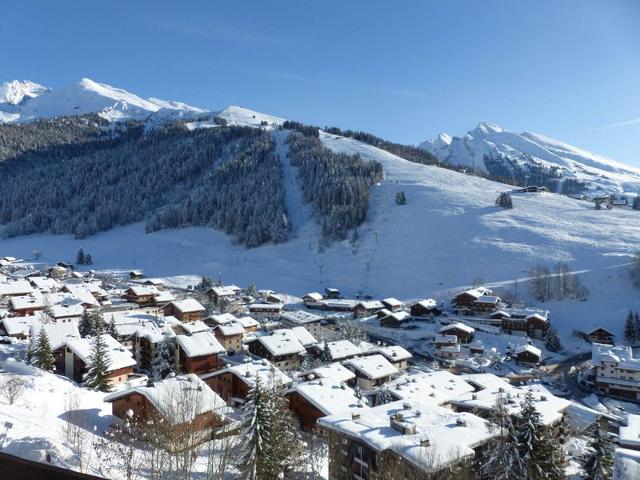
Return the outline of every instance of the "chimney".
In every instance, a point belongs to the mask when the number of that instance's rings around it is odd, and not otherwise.
[[[356,420],[360,419],[360,413],[358,412],[351,412],[351,418],[352,420]]]
[[[429,447],[430,445],[430,440],[427,438],[425,437],[420,439],[420,446],[423,447]]]
[[[411,408],[411,404],[408,402],[404,402],[403,405],[403,409],[406,410],[410,410]]]
[[[457,420],[456,418],[456,424],[459,426],[467,426],[467,424],[466,420],[462,418],[458,418]]]
[[[474,393],[472,395],[472,400],[477,400],[477,395],[478,394]]]

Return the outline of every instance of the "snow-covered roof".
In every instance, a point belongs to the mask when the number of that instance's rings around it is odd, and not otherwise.
[[[304,295],[304,298],[308,298],[312,300],[317,302],[322,300],[323,298],[322,294],[321,294],[317,292],[311,292]]]
[[[229,372],[233,373],[244,382],[252,388],[255,383],[258,376],[264,384],[269,384],[272,382],[283,385],[289,385],[292,381],[290,377],[285,374],[266,359],[260,359],[241,363],[236,365],[228,365],[223,369],[207,374],[202,375],[202,378],[205,379],[220,375]]]
[[[357,306],[359,306],[367,310],[384,309],[384,305],[381,301],[377,300],[368,300],[366,301],[362,301],[358,302]]]
[[[348,340],[337,340],[339,341],[330,342],[326,343],[326,346],[329,350],[330,356],[331,354],[331,359],[335,361],[354,356],[361,354],[362,352],[359,347],[358,347]]]
[[[198,321],[186,322],[180,322],[180,327],[185,330],[188,334],[192,334],[200,332],[210,331],[210,328],[203,321],[197,320]]]
[[[296,384],[289,389],[289,392],[295,392],[300,395],[325,415],[337,414],[341,412],[347,411],[352,408],[356,408],[364,403],[355,395],[354,391],[343,383],[327,378],[320,379]]]
[[[443,326],[444,327],[440,328],[439,333],[444,333],[451,330],[455,329],[460,330],[467,333],[472,334],[475,332],[475,329],[469,326],[459,322],[455,322],[455,323]]]
[[[76,324],[71,322],[67,323],[55,323],[41,324],[38,322],[34,322],[31,326],[31,342],[34,343],[36,342],[41,329],[43,329],[47,335],[52,350],[55,350],[63,346],[68,340],[75,339],[79,339],[80,335]]]
[[[386,315],[382,318],[388,318],[390,317],[394,319],[399,322],[406,321],[411,319],[411,315],[408,312],[404,311],[391,312],[387,311],[389,310],[384,310],[385,312],[389,312],[388,315]],[[382,310],[377,313],[379,313],[384,311]]]
[[[84,307],[78,303],[79,304],[67,305],[54,305],[49,307],[48,311],[54,319],[73,317],[81,317],[84,311]]]
[[[282,310],[283,306],[283,304],[279,303],[254,303],[256,304],[252,304],[248,307],[250,311],[277,311]]]
[[[136,296],[152,296],[159,295],[160,291],[153,285],[134,285],[126,289]]]
[[[520,387],[511,385],[503,379],[492,374],[468,374],[459,377],[481,389],[476,392],[467,393],[451,400],[451,403],[468,408],[477,408],[483,410],[494,410],[499,395],[503,397],[508,411],[513,415],[519,415],[522,403],[528,390],[532,392],[534,405],[541,416],[541,422],[546,425],[554,424],[561,419],[564,411],[571,405],[571,401],[555,396],[540,384],[528,385]]]
[[[626,426],[621,426],[619,429],[619,442],[623,447],[636,448],[640,447],[640,415],[631,414],[627,414],[626,422]]]
[[[240,289],[236,286],[221,286],[215,287],[215,286],[210,289],[218,296],[235,296]]]
[[[100,305],[98,301],[94,296],[90,288],[83,284],[65,284],[64,288],[75,297],[85,304],[96,306]]]
[[[348,369],[338,362],[335,362],[330,364],[318,367],[310,371],[317,377],[320,378],[327,378],[337,382],[347,382],[355,377],[355,375],[352,371]]]
[[[320,426],[339,432],[364,443],[377,452],[391,450],[409,462],[426,471],[431,472],[474,456],[474,448],[491,439],[495,434],[488,421],[468,413],[456,413],[451,410],[428,403],[399,401],[370,408],[353,408],[347,411],[321,418],[317,421]],[[390,421],[391,416],[395,418],[395,423]]]
[[[108,371],[112,371],[124,368],[136,366],[136,362],[129,350],[108,334],[103,334],[101,337],[107,347]],[[95,340],[94,336],[85,338],[69,339],[66,342],[66,346],[88,366],[90,363]]]
[[[640,370],[640,358],[633,358],[633,352],[630,346],[616,346],[594,343],[592,346],[592,356],[591,363],[595,366],[601,366],[607,363],[612,363],[621,368],[633,370]]]
[[[188,357],[198,357],[208,355],[217,355],[225,352],[225,350],[215,337],[210,331],[203,331],[189,335],[177,335],[176,339],[180,347]]]
[[[524,344],[526,345],[521,345],[516,351],[516,355],[523,353],[529,353],[538,357],[541,358],[542,353],[540,349],[534,346],[529,344]]]
[[[176,309],[182,313],[203,312],[205,311],[205,307],[201,305],[198,301],[192,298],[186,298],[188,299],[178,300],[172,301],[171,303],[174,307]]]
[[[464,379],[445,370],[428,372],[413,372],[398,379],[386,384],[386,386],[397,399],[412,400],[441,405],[459,397],[464,394],[469,393],[474,391],[474,387],[465,381]]]
[[[319,322],[325,318],[321,316],[310,312],[302,310],[297,310],[293,311],[286,311],[281,314],[281,318],[295,324],[303,325],[305,324]]]
[[[304,345],[299,340],[296,334],[290,329],[280,329],[275,331],[270,335],[268,335],[257,337],[257,339],[272,355],[276,356],[300,353],[305,353],[306,351]]]
[[[30,283],[26,280],[17,280],[12,282],[2,283],[0,285],[0,296],[13,295],[26,295],[32,293],[34,289]]]
[[[436,300],[430,298],[428,299],[424,299],[414,303],[413,305],[419,305],[425,308],[426,309],[432,309],[437,307],[437,303]]]
[[[104,316],[105,322],[114,322],[114,327],[118,336],[127,337],[135,336],[148,338],[151,342],[156,343],[162,340],[166,337],[173,337],[175,335],[169,324],[163,320],[159,321],[155,316],[138,311],[130,312],[118,312]]]
[[[61,284],[52,278],[40,276],[29,277],[29,282],[37,288],[42,291],[48,291],[55,290],[61,287]]]
[[[155,302],[160,303],[167,303],[175,300],[175,296],[169,291],[160,291],[158,294],[154,295],[154,298]]]
[[[478,287],[473,289],[472,289],[459,293],[456,297],[464,295],[468,295],[473,297],[477,299],[483,296],[486,296],[491,295],[492,291],[484,287]]]
[[[139,386],[110,394],[104,397],[104,401],[111,402],[134,393],[140,394],[147,398],[163,417],[174,425],[186,423],[192,420],[198,415],[208,412],[213,412],[222,417],[231,413],[232,409],[204,382],[196,374],[187,374],[168,378],[154,383],[153,386]],[[187,401],[190,408],[184,408],[180,405]]]
[[[238,320],[233,314],[229,313],[222,313],[220,314],[208,316],[206,320],[210,320],[219,325],[225,324],[228,323],[235,322]]]
[[[44,299],[41,296],[37,298],[31,295],[27,295],[25,296],[19,296],[11,297],[9,301],[9,305],[13,310],[34,309],[41,309],[45,307]]]
[[[403,303],[399,300],[393,297],[389,297],[382,300],[383,303],[393,308],[399,307],[403,307]]]
[[[0,322],[9,336],[22,335],[26,337],[30,335],[32,325],[41,323],[38,315],[32,315],[34,316],[14,317],[4,317]]]
[[[244,327],[238,323],[234,322],[223,324],[216,327],[216,328],[223,336],[227,336],[244,335],[245,331]]]
[[[238,318],[234,321],[236,322],[243,326],[245,329],[253,327],[257,327],[261,324],[250,316],[244,316],[239,318]]]
[[[399,370],[393,365],[383,356],[379,354],[372,355],[348,360],[342,363],[348,368],[351,367],[368,378],[373,380],[398,374]]]
[[[294,334],[300,343],[306,348],[317,344],[318,343],[314,336],[304,327],[294,327],[290,329]]]
[[[500,302],[501,301],[500,297],[496,296],[482,295],[484,296],[479,297],[475,300],[474,301],[475,303],[492,304],[496,304]]]
[[[548,317],[536,312],[536,313],[531,314],[526,316],[527,321],[528,320],[531,319],[536,319],[546,322],[548,321]]]
[[[394,362],[412,359],[412,354],[407,350],[403,347],[398,345],[391,345],[387,346],[376,347],[366,352],[369,353],[373,352],[381,354],[386,357],[389,361]]]
[[[436,335],[434,339],[435,343],[438,344],[448,344],[453,345],[457,343],[457,336],[453,335]]]

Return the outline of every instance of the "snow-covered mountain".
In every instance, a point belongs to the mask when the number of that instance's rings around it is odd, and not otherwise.
[[[518,134],[491,123],[481,123],[462,137],[451,136],[442,132],[436,139],[423,142],[419,147],[430,152],[444,162],[490,173],[496,167],[496,163],[488,166],[484,157],[489,157],[493,162],[502,163],[506,168],[510,168],[509,162],[514,161],[525,169],[532,166],[538,167],[555,168],[561,180],[573,179],[586,184],[587,190],[613,192],[640,192],[640,169],[635,168],[539,134],[525,132]]]
[[[29,81],[14,81],[0,84],[0,123],[11,122],[22,123],[44,118],[95,113],[109,121],[138,120],[167,120],[196,117],[206,113],[206,110],[183,103],[152,98],[144,99],[130,92],[84,78],[77,83],[55,90],[50,89]]]

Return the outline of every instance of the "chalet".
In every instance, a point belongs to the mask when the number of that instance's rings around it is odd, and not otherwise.
[[[144,278],[144,273],[140,270],[133,270],[129,272],[129,278],[132,280],[138,280]]]
[[[320,293],[316,292],[312,292],[304,295],[302,298],[304,305],[309,308],[316,308],[320,307],[323,299],[323,297]]]
[[[533,365],[539,365],[542,359],[542,353],[540,349],[532,345],[528,344],[520,347],[515,352],[514,356],[518,364]]]
[[[198,443],[210,439],[215,431],[230,421],[228,416],[232,411],[219,396],[195,375],[189,374],[170,377],[164,380],[123,390],[107,395],[104,400],[112,404],[113,415],[125,421],[139,422],[160,421],[166,425],[170,425],[175,432],[187,431],[196,433],[186,441]]]
[[[527,333],[530,337],[540,339],[544,337],[549,327],[548,317],[538,313],[529,314],[525,319],[527,323]]]
[[[485,447],[498,433],[488,421],[469,413],[456,413],[449,409],[418,401],[397,401],[370,408],[356,407],[317,419],[318,427],[336,439],[329,445],[329,478],[338,480],[355,479],[385,478],[382,465],[402,473],[402,478],[412,479],[433,478],[453,478],[463,480],[474,478],[475,463],[474,458],[479,457]],[[388,466],[391,460],[394,466]]]
[[[162,279],[154,278],[150,278],[148,279],[144,279],[142,282],[143,285],[149,286],[153,286],[160,290],[164,288],[165,284],[165,283]]]
[[[263,385],[269,385],[273,382],[280,385],[286,386],[292,383],[291,379],[277,368],[265,359],[260,359],[246,362],[235,365],[228,365],[223,369],[207,374],[201,376],[205,383],[223,399],[228,404],[232,406],[240,406],[244,404],[250,391],[254,386],[258,376]]]
[[[640,359],[634,357],[631,347],[625,346],[616,346],[594,343],[592,347],[592,356],[591,363],[595,373],[593,382],[596,392],[600,394],[613,396],[640,403]]]
[[[45,304],[41,295],[37,296],[28,295],[26,296],[11,296],[9,302],[9,309],[17,316],[30,316],[37,312],[45,309]]]
[[[460,358],[461,354],[461,348],[460,344],[456,344],[452,345],[444,345],[436,349],[434,353],[439,358],[449,360],[454,360]]]
[[[410,307],[410,313],[413,319],[418,320],[431,320],[435,316],[439,315],[442,313],[438,306],[437,302],[432,299],[426,299],[413,303]]]
[[[249,316],[242,316],[244,317],[236,318],[235,322],[240,324],[244,328],[247,333],[253,333],[257,332],[258,328],[261,325],[256,320]]]
[[[326,310],[344,312],[353,312],[354,309],[358,302],[358,301],[350,299],[325,299],[322,303],[322,309]]]
[[[238,294],[241,289],[236,286],[214,286],[207,292],[212,301],[217,305],[220,305],[220,302],[226,301],[230,301],[236,298]]]
[[[392,312],[399,312],[403,310],[404,306],[402,302],[395,298],[391,297],[384,299],[381,301],[385,308]]]
[[[34,289],[28,281],[24,280],[18,280],[12,282],[0,283],[0,298],[21,296],[25,296],[34,293]]]
[[[5,317],[0,320],[0,336],[5,336],[22,340],[26,340],[30,338],[31,329],[34,324],[40,324],[39,316],[33,315],[34,316],[12,317]]]
[[[402,311],[398,311],[396,312],[392,312],[380,319],[380,325],[384,327],[393,328],[400,328],[404,325],[411,320],[411,316],[408,312]]]
[[[223,313],[215,315],[211,315],[207,317],[203,320],[205,324],[213,328],[218,326],[238,321],[234,314],[228,313]]]
[[[341,297],[341,293],[339,289],[335,288],[325,288],[325,298],[328,299],[340,299]]]
[[[242,342],[246,332],[240,323],[230,322],[218,326],[213,330],[216,338],[224,348],[226,352],[230,354],[235,353],[242,352]]]
[[[173,301],[164,306],[163,309],[165,316],[173,316],[183,322],[202,320],[204,316],[205,308],[197,300],[190,298]]]
[[[401,346],[395,345],[388,346],[375,347],[364,352],[364,355],[370,355],[379,354],[383,356],[396,368],[401,371],[406,371],[409,365],[408,364],[409,360],[413,357],[410,352]]]
[[[82,317],[85,310],[81,303],[64,303],[51,306],[47,310],[48,315],[57,323],[73,322],[78,323]]]
[[[299,420],[301,428],[306,431],[316,431],[316,421],[320,418],[354,408],[366,408],[363,400],[357,397],[353,390],[344,383],[329,379],[318,379],[310,381],[298,383],[294,385],[287,391],[286,395],[289,401],[289,408]]]
[[[472,341],[475,331],[475,329],[469,326],[459,322],[457,322],[442,327],[439,331],[440,334],[445,335],[455,335],[457,338],[459,343],[464,344],[469,343]]]
[[[468,345],[469,353],[472,355],[482,355],[484,352],[484,348],[483,344],[479,341],[474,341],[476,342],[473,342]]]
[[[210,331],[201,331],[184,335],[182,334],[176,335],[176,371],[180,372],[197,374],[199,375],[212,372],[220,368],[219,355],[225,352],[224,348]]]
[[[351,381],[352,385],[356,384],[363,390],[369,391],[389,381],[401,372],[394,366],[381,354],[375,354],[369,356],[359,357],[343,362],[343,365],[354,373],[356,377],[355,381]]]
[[[587,338],[593,343],[612,345],[614,345],[614,339],[615,335],[611,332],[602,327],[598,327],[587,333]]]
[[[62,291],[68,293],[76,299],[86,308],[100,307],[100,303],[92,291],[96,291],[94,286],[88,286],[88,284],[64,284]]]
[[[308,372],[306,372],[300,377],[306,380],[312,380],[318,378],[326,378],[334,381],[348,383],[356,379],[355,374],[338,362],[333,362],[333,363],[317,367]]]
[[[251,316],[259,320],[274,319],[279,319],[282,313],[283,306],[282,304],[264,303],[256,303],[248,306],[249,312]]]
[[[437,335],[434,339],[434,344],[436,349],[439,349],[443,347],[451,346],[456,345],[458,340],[455,335]]]
[[[355,318],[362,318],[369,317],[376,314],[379,311],[385,308],[384,304],[380,301],[376,300],[370,300],[368,301],[361,301],[356,304],[353,310]]]
[[[321,344],[317,344],[314,349],[315,356],[327,361],[336,362],[350,359],[362,354],[362,350],[357,346],[348,340],[337,340],[339,341],[328,342]]]
[[[474,301],[483,296],[489,296],[493,293],[489,289],[482,287],[477,287],[477,288],[469,290],[462,292],[455,296],[452,300],[452,307],[456,313],[463,313],[471,311]]]
[[[420,371],[413,371],[394,380],[385,385],[392,397],[389,401],[403,400],[406,401],[419,401],[436,405],[446,405],[452,400],[458,398],[466,393],[473,392],[474,388],[461,377],[446,370],[439,370],[426,372]]]
[[[496,311],[499,307],[501,303],[501,299],[497,296],[487,295],[483,295],[472,302],[471,307],[471,311],[475,314],[479,315],[488,313]]]
[[[43,329],[49,341],[54,358],[55,373],[62,374],[65,372],[65,346],[67,341],[75,339],[80,339],[80,336],[77,325],[73,323],[53,324],[55,323],[43,324],[39,322],[33,322],[31,325],[30,340],[32,348],[36,347],[41,328]]]
[[[40,276],[36,276],[31,278],[30,276],[29,281],[33,287],[39,290],[44,293],[47,292],[57,291],[61,288],[61,284],[59,282],[52,278]]]
[[[156,303],[156,296],[160,294],[160,292],[155,286],[151,285],[135,285],[128,288],[125,292],[123,296],[127,301],[141,305],[150,305]]]
[[[303,327],[315,337],[319,337],[321,334],[322,323],[325,319],[325,317],[301,310],[296,310],[294,311],[286,311],[282,313],[280,318],[283,326],[292,328],[295,327]]]
[[[65,362],[64,375],[78,383],[83,382],[90,365],[92,352],[94,347],[95,338],[89,337],[84,338],[66,340],[64,349],[65,357]],[[125,382],[133,372],[136,362],[133,358],[131,352],[109,335],[104,333],[100,337],[106,346],[108,362],[107,373],[107,377],[110,384],[115,385]]]
[[[270,303],[278,304],[279,303],[283,304],[285,303],[285,299],[283,295],[280,295],[275,293],[271,293],[265,297],[264,300],[265,302]]]
[[[306,348],[299,340],[295,333],[290,329],[275,330],[271,335],[259,336],[251,340],[246,344],[250,353],[256,356],[267,359],[279,369],[285,369],[289,370],[298,368],[302,360],[306,354]]]

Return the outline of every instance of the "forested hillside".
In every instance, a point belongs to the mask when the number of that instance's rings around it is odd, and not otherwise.
[[[7,160],[0,163],[0,176],[3,180],[3,194],[0,198],[0,224],[5,225],[4,235],[13,236],[44,232],[57,234],[71,233],[80,238],[121,225],[148,220],[150,230],[172,227],[204,225],[220,228],[251,247],[264,242],[287,240],[288,230],[283,201],[282,176],[269,134],[256,129],[237,127],[226,127],[190,131],[180,124],[169,125],[149,131],[134,125],[107,140],[99,122],[91,123],[78,118],[61,122],[37,122],[30,125],[0,126],[0,133]]]

